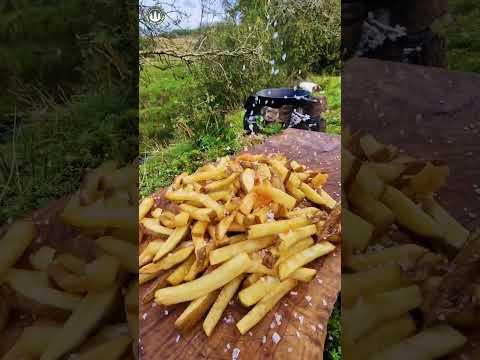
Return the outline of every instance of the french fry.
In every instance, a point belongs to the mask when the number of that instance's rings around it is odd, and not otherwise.
[[[328,174],[324,174],[319,172],[311,181],[312,185],[317,189],[321,188],[327,182],[328,178]]]
[[[160,276],[155,275],[153,278],[154,280],[148,285],[146,290],[142,291],[142,303],[145,304],[150,302],[154,299],[155,295],[155,292],[160,289],[164,288],[168,285],[168,281],[167,280],[171,275],[173,272],[173,270],[168,270],[166,271],[161,273]],[[153,274],[145,274],[149,276]],[[142,275],[144,274],[139,274]]]
[[[75,359],[82,360],[86,360],[103,359],[107,358],[112,359],[120,359],[123,354],[125,353],[132,341],[131,337],[128,335],[119,335],[98,345],[93,348],[79,354],[75,354]]]
[[[211,336],[212,333],[226,308],[231,300],[234,296],[238,289],[244,277],[245,276],[241,275],[231,281],[222,288],[218,296],[209,311],[203,323],[203,327],[204,331],[207,336]]]
[[[247,227],[243,225],[238,224],[234,222],[229,226],[228,231],[229,232],[231,232],[242,233],[247,231]]]
[[[242,173],[240,177],[240,180],[243,191],[247,194],[251,192],[254,187],[255,183],[255,175],[256,175],[254,170],[247,168]]]
[[[341,176],[342,184],[346,184],[350,176],[352,171],[353,165],[355,162],[355,158],[349,150],[342,146],[341,153],[341,159],[342,157],[341,166]]]
[[[300,217],[287,220],[283,220],[262,224],[252,225],[249,229],[248,234],[248,238],[251,239],[259,238],[277,234],[284,233],[289,231],[300,227],[310,225],[306,217]]]
[[[37,233],[37,231],[32,221],[17,221],[11,225],[5,234],[0,240],[0,278],[2,278],[9,268],[13,266],[22,255],[26,249],[31,244]]]
[[[29,256],[30,263],[35,270],[42,271],[47,271],[48,267],[53,261],[55,256],[56,250],[48,246],[43,246],[34,253]]]
[[[183,312],[175,321],[175,327],[184,333],[194,327],[209,310],[214,302],[218,295],[218,290],[212,292],[197,299],[192,301]]]
[[[38,276],[35,275],[35,272],[26,270],[11,269],[5,276],[5,280],[10,287],[18,293],[38,303],[69,311],[75,310],[79,305],[81,301],[81,297],[80,296],[67,293],[48,287],[48,284],[38,281]]]
[[[235,256],[240,253],[251,253],[262,249],[267,247],[271,245],[276,238],[272,236],[267,236],[267,237],[244,241],[218,248],[210,252],[209,259],[211,265],[215,265],[227,261]]]
[[[70,293],[83,293],[87,291],[85,279],[81,276],[76,275],[69,272],[61,265],[57,263],[51,263],[48,268],[48,275],[59,288]]]
[[[156,219],[159,219],[161,215],[162,215],[164,210],[160,208],[157,208],[151,211],[151,216]]]
[[[77,275],[83,275],[85,272],[86,264],[85,260],[79,258],[71,254],[64,253],[59,255],[55,258],[55,262],[60,264],[64,267],[70,272]]]
[[[285,182],[289,172],[288,170],[280,161],[276,160],[271,160],[270,163],[274,172],[281,178],[282,183]]]
[[[188,273],[195,262],[195,256],[196,255],[192,254],[181,264],[177,267],[173,273],[167,278],[168,283],[172,285],[178,285],[183,282]]]
[[[138,262],[136,254],[137,254],[137,247],[134,245],[110,236],[104,236],[96,240],[96,245],[107,253],[118,259],[123,267],[132,273],[138,273]]]
[[[252,261],[251,267],[245,272],[252,273],[258,273],[266,275],[275,275],[275,271],[266,266],[259,261]]]
[[[207,195],[211,200],[216,201],[221,201],[228,202],[231,198],[232,192],[232,188],[227,188],[229,189],[212,192]]]
[[[441,187],[445,185],[447,176],[449,175],[449,168],[446,166],[434,166],[431,162],[427,162],[424,168],[418,173],[413,176],[410,180],[410,185],[413,190],[418,194],[431,194],[437,192]]]
[[[373,329],[379,326],[384,322],[393,320],[406,314],[410,311],[420,306],[422,302],[422,296],[418,286],[411,286],[386,292],[380,293],[366,299],[352,308],[344,310],[342,314],[344,326],[346,330],[345,335],[347,341],[356,341]]]
[[[303,282],[310,282],[315,276],[317,272],[318,271],[314,269],[306,268],[303,267],[296,270],[291,274],[290,274],[289,278],[297,280]]]
[[[199,221],[206,222],[210,222],[215,215],[213,210],[208,208],[198,208],[194,206],[186,204],[180,204],[179,207],[182,211],[189,213],[192,219]]]
[[[151,197],[147,197],[143,199],[139,205],[139,210],[138,208],[139,214],[139,221],[141,221],[148,213],[151,209],[154,204],[155,200]]]
[[[308,217],[312,217],[320,213],[320,209],[313,207],[307,207],[305,208],[297,208],[290,211],[286,214],[286,217],[292,219],[290,218],[294,218],[304,216],[308,218]]]
[[[411,200],[400,191],[391,186],[386,186],[385,191],[382,197],[382,200],[395,214],[397,221],[401,224],[414,232],[427,237],[434,238],[442,238],[443,232],[433,219],[422,210]]]
[[[251,263],[249,256],[245,253],[241,253],[223,264],[211,272],[190,282],[176,286],[158,290],[155,294],[155,301],[161,305],[171,305],[196,299],[220,288],[247,270]]]
[[[237,328],[243,336],[246,333],[262,319],[278,302],[285,295],[297,285],[297,281],[292,279],[286,279],[273,288],[268,295],[262,298],[236,325]]]
[[[239,209],[240,212],[247,216],[248,215],[250,214],[253,208],[257,198],[257,194],[253,192],[249,192],[242,200]]]
[[[418,334],[388,348],[374,355],[371,360],[396,360],[405,359],[405,353],[406,349],[415,349],[415,353],[408,359],[437,359],[442,358],[447,355],[462,347],[467,341],[466,337],[452,327],[445,325],[439,325],[431,328],[425,329]]]
[[[278,235],[281,240],[279,247],[280,252],[285,252],[289,248],[299,241],[305,239],[317,233],[317,227],[314,225],[310,225],[303,227],[292,230],[287,233],[282,233]]]
[[[279,255],[276,265],[293,255],[304,250],[308,248],[314,244],[314,241],[312,237],[310,237],[305,239],[301,240],[296,243],[291,247],[282,252],[279,253],[280,257]]]
[[[233,222],[235,218],[236,213],[233,213],[228,216],[223,218],[217,225],[216,232],[216,239],[218,243],[221,243]]]
[[[329,196],[325,196],[326,192],[323,191],[322,194],[321,194],[317,192],[307,184],[303,183],[300,186],[300,190],[302,190],[305,195],[307,199],[316,204],[325,206],[330,209],[334,208],[336,204],[336,201],[334,200]]]
[[[299,268],[309,263],[317,258],[325,255],[335,250],[335,246],[330,243],[325,241],[325,242],[318,243],[313,246],[302,251],[290,257],[284,261],[280,263],[278,268],[279,276],[280,280],[284,280]]]
[[[415,322],[408,314],[397,319],[388,322],[382,325],[366,336],[361,338],[353,345],[343,347],[341,352],[345,351],[345,358],[349,359],[368,360],[375,354],[395,344],[400,342],[413,334],[416,329]]]
[[[82,300],[77,308],[61,328],[62,341],[51,341],[40,358],[42,360],[54,360],[58,359],[82,343],[108,312],[113,305],[117,294],[117,286],[102,292],[94,292],[88,293],[86,297]]]
[[[162,246],[155,255],[153,261],[156,262],[170,252],[182,241],[183,241],[188,234],[189,230],[188,226],[176,228],[173,232]]]
[[[181,227],[186,226],[188,225],[190,220],[190,216],[188,212],[182,212],[176,215],[174,220],[176,228],[177,227]]]
[[[342,213],[343,237],[343,241],[349,243],[352,249],[361,251],[365,250],[371,240],[374,229],[374,226],[364,220],[359,216],[347,209],[343,209]]]
[[[143,266],[140,270],[140,274],[153,274],[157,275],[162,271],[170,269],[176,265],[181,263],[187,259],[192,253],[194,249],[193,245],[181,248],[176,251],[171,253],[164,257],[159,262],[153,263]]]
[[[164,243],[164,241],[158,240],[154,240],[150,242],[149,242],[147,246],[142,252],[139,257],[139,266],[142,266],[152,261],[155,255]]]
[[[24,328],[20,336],[12,348],[2,358],[2,360],[13,360],[25,358],[32,359],[40,358],[40,357],[47,347],[50,342],[60,334],[61,327],[53,325],[32,325]]]
[[[210,208],[214,210],[216,214],[218,219],[222,219],[224,216],[224,208],[214,200],[208,195],[192,191],[182,191],[169,191],[164,195],[167,200],[179,202],[180,201],[193,201],[201,203],[204,207]]]
[[[293,209],[296,204],[296,199],[292,196],[278,189],[271,186],[263,185],[258,185],[254,187],[253,191],[260,195],[262,197],[279,204],[284,206],[288,209]]]
[[[270,276],[264,276],[257,281],[253,284],[245,288],[239,292],[238,296],[240,301],[243,305],[247,307],[251,306],[255,304],[259,301],[281,282],[278,279],[278,278]]]
[[[173,230],[164,226],[160,225],[159,220],[154,218],[143,218],[140,222],[141,225],[148,231],[157,235],[168,236],[172,234]]]
[[[386,163],[381,163],[369,162],[368,165],[370,168],[374,170],[378,177],[386,183],[390,183],[397,179],[406,169],[406,165],[399,163],[392,162]]]
[[[235,174],[232,174],[228,177],[222,180],[219,180],[208,184],[203,188],[207,191],[205,192],[210,192],[217,191],[226,187],[227,187],[233,183],[238,176],[238,173],[233,173]]]
[[[402,245],[398,245],[387,248],[381,251],[355,255],[351,257],[349,261],[346,265],[353,270],[358,271],[366,270],[387,263],[394,263],[406,265],[415,263],[418,259],[426,254],[428,250],[420,246],[413,244],[406,244]]]
[[[218,180],[224,178],[227,174],[226,169],[224,168],[217,168],[219,169],[215,169],[207,171],[199,172],[195,174],[183,177],[182,183],[189,184],[196,182],[199,182],[209,180]]]
[[[385,186],[384,182],[379,178],[374,170],[370,167],[368,163],[363,163],[357,173],[355,179],[357,186],[359,186],[370,195],[377,200],[381,196],[384,190]]]
[[[87,265],[85,271],[85,285],[88,290],[95,291],[103,291],[114,286],[120,268],[120,264],[118,260],[112,256],[106,255],[101,255],[92,262]]]
[[[383,292],[392,290],[410,285],[409,281],[407,279],[403,274],[399,265],[397,264],[387,264],[384,266],[369,270],[351,274],[342,274],[342,281],[343,288],[342,295],[342,306],[349,308],[354,305],[359,298],[366,298],[372,295]]]

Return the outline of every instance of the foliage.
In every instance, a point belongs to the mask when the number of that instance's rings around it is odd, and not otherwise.
[[[313,81],[320,85],[321,89],[323,89],[323,94],[327,99],[328,110],[323,116],[325,117],[327,124],[327,133],[341,134],[341,77],[338,75],[318,75],[312,74],[309,78]]]
[[[336,303],[328,325],[327,334],[326,345],[324,351],[324,360],[342,360],[341,341],[341,335],[342,331],[341,320],[341,301],[339,296]]]
[[[478,19],[480,16],[480,10],[478,6],[478,1],[474,0],[449,0],[449,11],[452,16],[451,22],[442,26],[440,31],[446,36],[447,42],[447,57],[448,67],[453,70],[467,71],[472,72],[480,72],[480,25]]]

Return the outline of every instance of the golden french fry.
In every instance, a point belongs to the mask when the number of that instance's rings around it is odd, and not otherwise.
[[[289,171],[280,161],[276,160],[271,160],[270,162],[272,169],[280,178],[283,184],[287,178]]]
[[[54,360],[58,359],[82,343],[108,312],[113,305],[118,291],[117,286],[102,292],[94,292],[88,293],[86,297],[82,300],[77,308],[61,328],[62,341],[50,341],[45,351],[40,358],[40,360]]]
[[[317,272],[318,271],[314,269],[306,268],[303,267],[296,270],[291,274],[290,274],[289,278],[304,282],[308,282],[312,280],[315,276]]]
[[[161,271],[167,270],[184,261],[191,255],[195,247],[192,245],[180,249],[174,252],[169,254],[161,259],[159,262],[148,264],[142,267],[139,272],[142,274],[154,274],[158,275]]]
[[[132,244],[118,239],[111,236],[104,236],[96,240],[96,245],[107,253],[111,255],[119,260],[122,266],[132,273],[138,273],[138,259],[136,254],[138,253],[136,246]]]
[[[246,168],[242,173],[240,177],[240,180],[243,191],[247,194],[251,192],[254,187],[255,183],[255,171],[249,168]]]
[[[308,207],[304,208],[297,208],[288,212],[285,217],[289,218],[289,219],[303,216],[308,217],[312,217],[320,213],[320,209],[313,207]]]
[[[244,277],[245,276],[241,275],[231,281],[222,288],[217,298],[210,309],[203,323],[203,328],[206,335],[209,336],[211,335],[215,327],[229,303],[234,296],[238,289]]]
[[[168,236],[172,234],[173,230],[164,226],[160,225],[159,220],[154,218],[143,218],[140,222],[144,227],[147,230],[157,235]]]
[[[443,358],[461,347],[467,342],[467,338],[459,332],[450,326],[446,325],[439,325],[434,327],[422,330],[420,333],[388,348],[372,356],[371,360],[396,360],[405,359],[405,349],[415,349],[415,354],[408,359],[436,359]]]
[[[343,241],[348,243],[351,249],[361,251],[365,250],[369,243],[372,236],[375,227],[354,213],[347,209],[342,209],[342,215]]]
[[[247,230],[247,227],[243,225],[238,224],[234,222],[235,223],[232,223],[228,229],[228,232],[235,232],[239,233],[248,231]]]
[[[101,255],[96,259],[92,262],[87,265],[85,269],[85,285],[88,290],[97,291],[102,291],[106,290],[114,285],[120,268],[120,263],[115,257],[107,255]]]
[[[193,201],[200,202],[204,207],[210,208],[214,210],[216,214],[218,219],[222,219],[224,216],[224,208],[214,200],[210,196],[205,194],[201,194],[197,192],[189,191],[169,191],[165,194],[165,198],[171,201]]]
[[[163,213],[163,209],[159,208],[157,208],[151,211],[151,216],[156,219],[159,219],[160,217]]]
[[[164,243],[164,241],[158,240],[154,240],[150,242],[149,242],[147,246],[142,252],[139,257],[139,266],[142,266],[152,261],[155,255]]]
[[[382,197],[382,201],[394,212],[398,222],[414,232],[427,237],[438,238],[442,238],[443,232],[435,221],[420,208],[411,200],[400,191],[390,186],[386,186],[385,191]]]
[[[82,360],[111,359],[120,359],[123,354],[125,353],[132,341],[132,338],[128,335],[119,335],[115,337],[86,351],[79,354],[75,354],[75,359]]]
[[[61,327],[53,325],[32,325],[24,328],[22,333],[12,348],[2,358],[2,360],[14,360],[26,358],[30,359],[38,359],[52,341],[52,339],[56,339],[60,333]]]
[[[279,272],[279,276],[281,280],[285,279],[296,270],[301,267],[320,257],[325,255],[335,250],[335,246],[327,241],[318,243],[313,246],[302,251],[290,257],[281,263],[280,262],[278,270]]]
[[[390,183],[397,179],[407,168],[405,164],[397,163],[393,162],[385,163],[381,163],[369,162],[368,164],[370,168],[374,170],[378,177],[386,183]]]
[[[249,256],[245,253],[241,253],[223,264],[211,272],[190,282],[176,286],[158,290],[155,294],[155,301],[162,305],[170,305],[191,300],[196,299],[220,288],[238,276],[242,274],[247,270],[251,263]]]
[[[83,275],[85,272],[86,264],[85,260],[79,258],[71,254],[65,253],[59,255],[55,258],[55,262],[60,264],[64,267],[70,272],[77,275]]]
[[[190,216],[188,212],[182,212],[176,215],[174,220],[176,228],[177,227],[181,227],[186,226],[188,225],[190,220]]]
[[[300,217],[287,220],[282,220],[263,224],[259,224],[250,226],[248,233],[249,239],[259,238],[277,234],[284,233],[303,226],[310,225],[306,217]]]
[[[33,222],[25,220],[16,222],[11,225],[4,236],[0,240],[0,278],[6,273],[8,269],[14,265],[34,239],[37,233],[37,231]]]
[[[297,285],[297,281],[292,279],[286,279],[277,285],[250,310],[236,325],[241,334],[243,335],[247,332],[261,320],[278,302],[285,295]]]
[[[155,262],[159,260],[174,249],[181,241],[183,241],[188,234],[189,229],[188,225],[183,227],[180,227],[175,229],[174,231],[165,242],[159,250],[155,255],[153,261]]]
[[[319,172],[311,181],[312,185],[317,189],[323,187],[323,185],[327,182],[328,178],[328,174],[324,174]]]
[[[260,195],[259,196],[284,206],[288,209],[293,209],[296,204],[296,199],[292,196],[272,186],[264,185],[259,185],[254,187],[253,191]]]
[[[232,214],[228,216],[223,218],[217,225],[216,232],[216,238],[217,242],[222,242],[225,236],[233,222],[235,218],[236,213],[232,213]]]
[[[56,250],[48,246],[43,246],[34,253],[29,256],[30,263],[35,270],[42,271],[47,271],[48,267],[53,261],[55,256]]]
[[[172,285],[178,285],[183,282],[185,278],[194,264],[195,262],[195,256],[196,255],[192,254],[181,264],[177,267],[173,273],[167,278],[168,283]]]
[[[193,300],[180,316],[176,319],[175,323],[175,327],[184,332],[185,332],[194,327],[208,311],[216,299],[218,294],[218,290],[216,290],[195,300]]]
[[[345,332],[345,337],[346,341],[357,341],[357,340],[385,322],[393,320],[406,314],[410,311],[420,306],[422,302],[422,296],[418,286],[411,286],[377,294],[366,299],[350,309],[345,309],[342,313],[344,328],[349,330]]]
[[[210,222],[215,215],[214,211],[212,209],[206,208],[198,208],[194,206],[187,204],[180,204],[179,207],[182,211],[189,213],[192,219],[194,219],[198,221],[206,222]]]
[[[209,259],[211,265],[215,265],[226,261],[232,258],[241,253],[251,253],[260,250],[269,246],[274,242],[275,238],[276,237],[270,236],[267,237],[244,241],[218,248],[210,252]]]
[[[219,180],[208,184],[203,188],[207,191],[205,192],[210,192],[217,191],[226,187],[227,187],[233,183],[238,176],[238,173],[235,173],[222,180]]]
[[[291,247],[282,252],[279,253],[279,257],[276,263],[276,265],[277,265],[283,261],[299,252],[300,252],[310,247],[314,244],[314,241],[312,237],[310,237],[305,239],[301,240],[296,243]]]
[[[69,272],[61,265],[57,263],[51,263],[48,268],[48,275],[59,288],[69,293],[83,293],[87,291],[86,286],[85,278],[81,276],[73,274]]]
[[[148,285],[147,289],[144,291],[142,291],[142,303],[145,304],[151,302],[154,298],[155,292],[160,289],[163,288],[168,285],[168,281],[167,280],[169,276],[173,273],[173,270],[168,270],[166,271],[161,273],[160,276],[155,275],[154,277],[154,281]],[[146,274],[147,276],[151,276],[153,274]],[[139,274],[142,275],[144,274]]]
[[[37,272],[32,271],[15,269],[11,269],[5,276],[5,280],[12,289],[25,297],[41,304],[49,305],[53,307],[70,311],[75,310],[79,305],[81,301],[81,297],[48,287],[48,283],[44,283],[38,280],[39,276],[34,274]],[[39,273],[42,275],[47,275],[44,273]]]
[[[209,180],[216,180],[224,178],[227,174],[226,169],[224,168],[217,168],[219,169],[214,169],[212,170],[195,173],[195,174],[183,177],[182,183],[189,184],[196,182],[199,182]]]
[[[441,187],[445,185],[447,176],[449,175],[449,170],[448,166],[434,166],[431,162],[427,162],[424,168],[418,173],[413,176],[410,180],[410,185],[414,191],[418,194],[429,194],[437,192]]]
[[[305,239],[317,233],[317,227],[314,225],[309,225],[304,227],[303,227],[292,230],[286,233],[279,234],[279,237],[281,240],[279,247],[280,252],[285,252],[289,248],[299,241]]]
[[[385,186],[384,182],[377,176],[376,172],[372,169],[368,163],[363,163],[357,173],[355,179],[356,184],[362,188],[366,192],[376,199],[380,197],[384,190]]]
[[[287,183],[286,188],[287,192],[291,195],[299,202],[303,201],[304,200],[306,196],[304,192],[298,188],[289,183]]]
[[[300,186],[300,191],[301,189],[307,198],[307,199],[316,204],[325,206],[330,209],[333,209],[336,205],[336,201],[331,198],[328,194],[321,189],[320,188],[321,194],[316,191],[307,184],[303,183]]]
[[[140,221],[146,216],[153,206],[155,201],[154,200],[152,197],[146,197],[140,202],[138,212],[139,210],[139,221]]]
[[[250,214],[253,208],[257,198],[257,194],[253,192],[250,192],[243,198],[239,207],[239,211],[245,215],[247,215],[246,216]]]
[[[247,287],[240,291],[238,295],[239,299],[242,304],[247,307],[251,306],[255,304],[268,294],[271,290],[275,288],[280,282],[277,277],[268,276],[264,276],[257,281],[253,284]]]

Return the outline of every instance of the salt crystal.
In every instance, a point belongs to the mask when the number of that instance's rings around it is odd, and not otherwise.
[[[290,347],[288,347],[287,351],[290,353],[294,350]]]
[[[292,292],[291,290],[290,295],[295,296],[299,295],[298,294],[297,292],[293,291]]]
[[[304,316],[303,315],[299,315],[298,320],[299,318],[300,324],[304,325],[303,324],[304,320]]]
[[[226,346],[228,350],[229,348],[230,350],[231,346],[228,342]]]
[[[323,330],[324,328],[323,324],[318,323],[320,324],[317,325],[320,330]]]
[[[312,297],[308,295],[306,297],[305,295],[305,299],[308,301],[306,302],[310,302],[312,299]]]
[[[167,315],[169,314],[169,311],[168,310],[164,310],[164,314]]]
[[[273,320],[270,326],[271,329],[275,328],[275,326],[276,326],[274,321]]]
[[[262,338],[262,343],[265,344],[266,342],[266,338],[265,334]]]
[[[298,330],[296,330],[296,335],[299,339],[300,338],[300,334]]]
[[[327,303],[325,299],[322,299],[322,304],[325,306],[327,306]]]
[[[281,336],[276,332],[274,332],[272,336],[272,341],[276,344],[281,340]]]
[[[253,336],[253,334],[250,330],[248,334],[250,335],[248,336]]]
[[[283,315],[276,313],[273,315],[275,316],[275,320],[278,326],[282,325],[281,324],[282,316]]]
[[[142,317],[144,321],[147,317],[149,315],[146,313],[144,313]]]
[[[316,327],[313,325],[311,325],[311,329],[315,332],[316,331]]]
[[[152,307],[156,307],[157,305],[156,301],[155,303],[154,301],[152,304]]]
[[[232,354],[232,360],[236,360],[238,358],[240,351],[240,349],[238,348],[234,348]]]
[[[175,340],[176,342],[177,343],[178,343],[180,339],[180,335],[177,335]]]

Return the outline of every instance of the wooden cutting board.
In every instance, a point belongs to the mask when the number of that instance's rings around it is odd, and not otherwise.
[[[140,357],[145,360],[190,359],[232,359],[232,352],[237,347],[240,351],[238,359],[273,359],[277,360],[288,359],[318,360],[323,358],[323,351],[328,321],[340,289],[341,259],[341,251],[339,247],[335,252],[315,262],[314,267],[319,270],[316,277],[310,284],[300,284],[295,291],[288,295],[256,326],[247,334],[242,337],[234,325],[248,310],[237,304],[229,305],[211,337],[205,335],[200,323],[184,337],[175,328],[173,323],[187,305],[182,304],[166,308],[149,303],[140,307]],[[293,129],[288,129],[283,134],[269,138],[262,144],[247,150],[254,153],[282,153],[292,160],[296,160],[314,169],[319,169],[330,174],[326,189],[334,198],[339,199],[340,189],[340,137],[336,136]],[[272,336],[276,332],[281,338],[277,344],[273,343]],[[140,299],[148,285],[140,288]],[[311,296],[311,306],[306,299],[305,296]],[[277,325],[275,313],[279,321]]]
[[[447,184],[438,194],[439,200],[452,214],[458,220],[471,231],[480,225],[480,168],[477,163],[480,153],[479,135],[480,131],[480,76],[473,74],[367,59],[355,59],[346,64],[342,73],[342,118],[345,124],[350,125],[352,129],[365,129],[382,142],[396,145],[412,156],[419,158],[444,160],[450,168],[450,174]],[[455,359],[463,359],[462,354],[471,359],[478,359],[478,345],[474,356],[472,343],[479,344],[480,334],[477,330],[474,334],[469,334],[470,342],[461,354],[456,355]]]

